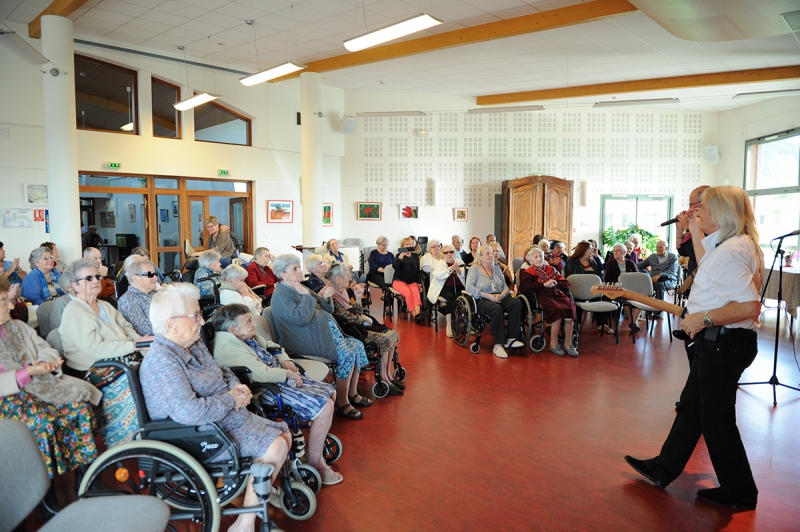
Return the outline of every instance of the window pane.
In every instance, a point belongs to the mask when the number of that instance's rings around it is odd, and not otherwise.
[[[179,129],[179,112],[172,106],[179,101],[179,92],[178,87],[169,84],[152,77],[151,87],[152,95],[153,135],[159,137],[176,138],[180,138]]]
[[[240,192],[245,193],[248,191],[248,182],[223,181],[201,180],[186,180],[186,190],[199,190]]]
[[[158,220],[158,247],[174,247],[180,245],[179,228],[179,200],[177,195],[156,195],[156,204]]]
[[[178,179],[173,179],[155,178],[155,188],[166,189],[178,189]]]
[[[800,226],[800,211],[798,207],[800,203],[800,193],[789,193],[785,194],[774,194],[753,197],[754,208],[760,243],[767,246],[772,239],[787,233]],[[797,250],[799,242],[797,236],[784,239],[783,248]],[[765,251],[765,255],[769,255],[769,251]]]
[[[194,108],[195,140],[243,145],[250,145],[249,130],[250,121],[241,118],[235,114],[213,103],[211,103]]]
[[[136,115],[136,72],[75,55],[75,77],[77,128],[117,132],[121,133],[138,134],[138,119]]]
[[[770,142],[760,142],[749,145],[747,150],[746,165],[747,178],[746,185],[748,190],[759,190],[784,187],[794,187],[800,185],[800,134],[790,137]]]
[[[84,186],[99,186],[108,187],[131,188],[147,188],[147,178],[143,177],[132,177],[117,175],[104,176],[100,175],[82,175],[79,175],[79,185]]]

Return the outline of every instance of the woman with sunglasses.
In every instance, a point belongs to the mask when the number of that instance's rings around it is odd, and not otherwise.
[[[62,369],[67,374],[82,379],[90,367],[97,360],[109,358],[121,358],[136,351],[135,342],[154,340],[152,335],[141,337],[130,324],[111,304],[97,299],[101,289],[100,281],[102,277],[98,272],[93,261],[85,259],[81,259],[72,263],[65,269],[63,282],[69,286],[74,294],[72,300],[64,310],[59,330],[63,346],[64,357],[66,361]]]
[[[143,336],[153,334],[152,324],[149,317],[149,313],[152,296],[159,287],[158,275],[152,262],[148,260],[140,260],[133,263],[123,271],[129,283],[129,287],[119,299],[118,304],[118,310],[133,327],[137,333]]]

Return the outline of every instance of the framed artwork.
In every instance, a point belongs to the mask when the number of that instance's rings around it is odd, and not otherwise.
[[[468,222],[468,208],[454,208],[454,221],[459,222]]]
[[[135,222],[136,220],[136,208],[135,204],[129,204],[128,207],[129,214],[129,218],[130,222]]]
[[[382,202],[357,202],[357,220],[378,221],[382,220]]]
[[[333,227],[333,203],[322,203],[322,227]]]
[[[115,228],[116,224],[115,213],[112,211],[99,212],[101,228]]]
[[[24,195],[26,204],[49,204],[48,189],[48,185],[44,184],[24,184],[25,190]]]
[[[400,217],[403,219],[418,219],[419,210],[419,206],[405,205],[400,205]]]
[[[267,200],[267,223],[293,223],[293,200]]]
[[[163,223],[169,222],[169,211],[166,209],[160,209],[159,214],[160,212],[160,221]]]
[[[178,205],[178,201],[173,201],[172,204],[172,216],[175,218],[177,218],[179,214]]]

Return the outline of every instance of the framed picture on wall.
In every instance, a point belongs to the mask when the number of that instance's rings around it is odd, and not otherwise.
[[[167,209],[160,209],[159,214],[160,212],[160,221],[163,223],[169,222],[169,213]]]
[[[172,204],[172,216],[176,219],[179,215],[178,205],[178,201],[173,201]]]
[[[357,202],[357,220],[376,221],[380,221],[382,218],[382,202]]]
[[[48,185],[44,184],[27,184],[26,182],[24,195],[26,204],[49,204],[48,189]]]
[[[293,223],[293,201],[289,200],[267,200],[267,223]]]
[[[136,220],[136,208],[135,204],[128,204],[129,217],[129,221],[131,222],[135,222]]]
[[[454,221],[459,222],[468,222],[468,208],[454,208]]]
[[[99,212],[101,228],[116,228],[115,217],[115,213],[112,211]]]
[[[322,227],[333,227],[333,203],[322,203]]]
[[[419,206],[405,205],[400,205],[400,215],[401,219],[418,219],[419,210]]]

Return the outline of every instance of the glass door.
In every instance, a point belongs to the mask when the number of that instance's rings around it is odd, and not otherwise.
[[[190,242],[192,247],[197,251],[204,250],[208,241],[208,235],[205,229],[205,220],[209,215],[209,204],[208,197],[196,196],[187,196],[187,200],[189,205],[189,213],[190,219],[189,226]]]
[[[178,194],[156,194],[156,202],[155,215],[157,219],[156,245],[157,263],[162,270],[166,273],[181,269],[181,256],[182,244],[180,222],[180,203]]]
[[[240,237],[243,243],[244,253],[253,253],[249,246],[250,239],[249,236],[249,226],[248,222],[250,218],[249,213],[249,202],[248,198],[236,198],[229,201],[229,209],[230,231]]]

